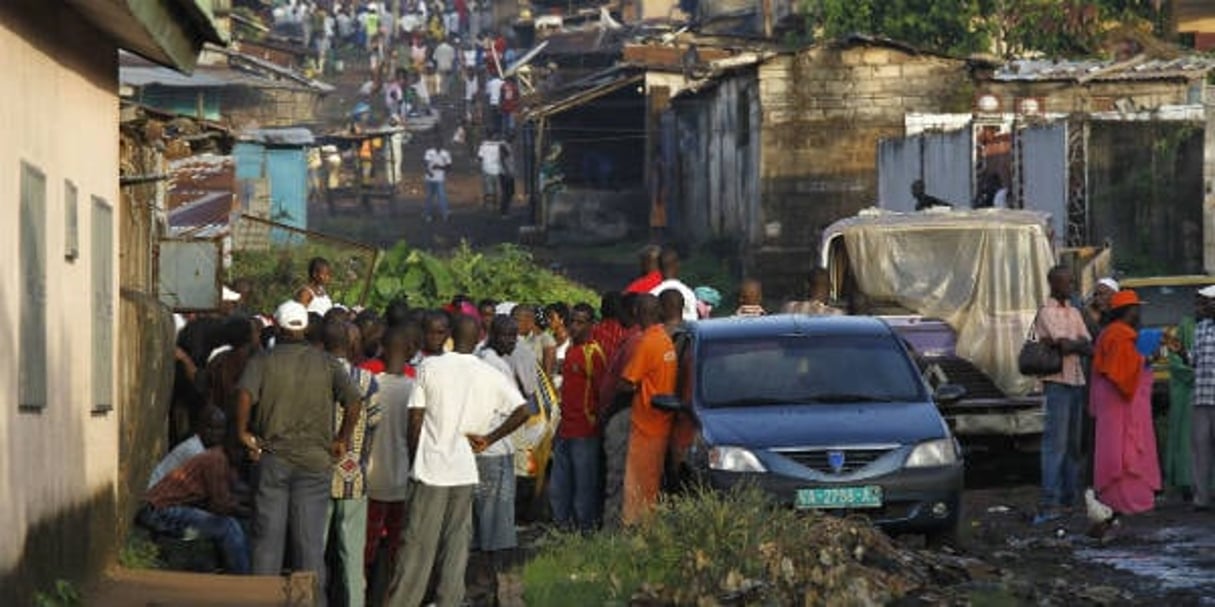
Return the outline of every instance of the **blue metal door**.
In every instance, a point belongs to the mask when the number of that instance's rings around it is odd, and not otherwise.
[[[302,229],[307,229],[307,199],[308,195],[306,154],[302,148],[271,148],[266,150],[266,168],[270,186],[271,207],[270,220]],[[282,237],[276,239],[272,237],[273,241],[280,242]]]

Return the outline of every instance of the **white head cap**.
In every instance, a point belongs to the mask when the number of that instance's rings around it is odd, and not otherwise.
[[[1121,290],[1118,282],[1114,279],[1110,277],[1106,277],[1101,279],[1097,281],[1097,286],[1104,286],[1114,292],[1117,292]]]
[[[233,290],[226,286],[222,287],[222,301],[227,302],[236,302],[240,301],[242,297],[240,293]]]
[[[276,310],[275,315],[275,321],[277,325],[283,328],[291,330],[303,330],[307,328],[309,323],[309,317],[308,310],[299,302],[292,300],[284,301]]]
[[[1215,299],[1215,285],[1210,285],[1198,291],[1198,294],[1205,298],[1211,299]]]

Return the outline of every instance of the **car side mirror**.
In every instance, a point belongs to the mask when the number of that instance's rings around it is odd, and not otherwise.
[[[936,389],[934,396],[934,400],[939,404],[952,404],[964,398],[967,392],[964,386],[956,384],[943,384]]]
[[[651,406],[655,409],[670,412],[677,412],[683,410],[683,404],[679,397],[672,395],[655,395],[651,400]]]

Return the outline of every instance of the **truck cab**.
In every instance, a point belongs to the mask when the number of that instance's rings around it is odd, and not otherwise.
[[[1047,214],[1029,211],[986,209],[970,211],[950,210],[908,213],[871,210],[833,224],[823,233],[820,264],[831,276],[833,299],[851,314],[881,317],[899,335],[912,352],[926,381],[932,386],[961,385],[966,391],[962,398],[939,404],[943,416],[968,453],[1010,450],[1032,452],[1038,449],[1043,426],[1043,398],[1038,380],[1020,375],[1016,359],[1038,308],[1048,293],[1046,274],[1056,262]]]

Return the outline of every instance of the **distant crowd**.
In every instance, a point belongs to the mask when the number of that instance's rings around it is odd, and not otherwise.
[[[653,396],[677,393],[688,335],[686,321],[710,316],[722,297],[712,287],[691,288],[680,280],[679,256],[674,250],[648,247],[641,252],[639,277],[621,291],[605,293],[597,310],[586,303],[536,305],[456,297],[440,310],[411,308],[404,299],[379,310],[347,308],[330,295],[331,264],[319,258],[310,262],[308,280],[269,317],[242,307],[253,287],[243,280],[225,289],[220,314],[179,317],[178,368],[169,452],[151,477],[137,522],[161,537],[213,540],[227,572],[277,575],[285,569],[317,571],[324,594],[340,604],[461,605],[470,555],[477,588],[492,587],[498,571],[512,563],[519,521],[547,521],[557,528],[590,532],[600,527],[644,524],[657,499],[668,466],[673,414],[651,406]],[[747,281],[739,291],[736,315],[765,315],[759,282]],[[789,310],[823,314],[839,312],[813,298],[788,305]]]

